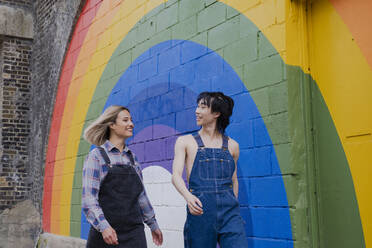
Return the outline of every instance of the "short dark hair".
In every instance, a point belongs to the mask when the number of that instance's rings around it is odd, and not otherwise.
[[[230,121],[230,116],[232,115],[234,104],[234,102],[232,98],[223,94],[222,92],[203,92],[198,95],[197,100],[197,104],[201,101],[210,108],[212,113],[216,113],[216,112],[220,113],[220,115],[217,120],[217,128],[220,133],[224,134],[226,127],[229,125]]]

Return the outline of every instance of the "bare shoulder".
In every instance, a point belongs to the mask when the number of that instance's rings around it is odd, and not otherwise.
[[[193,136],[190,134],[187,135],[179,136],[177,139],[176,143],[182,146],[186,147],[190,145],[191,143],[192,145],[194,141],[195,143]]]
[[[239,143],[230,137],[229,136],[228,145],[230,147],[232,148],[230,149],[237,150],[235,149],[239,150]]]
[[[229,136],[228,144],[228,148],[231,154],[234,158],[235,159],[237,159],[239,156],[239,143],[235,141],[235,140],[230,137]]]

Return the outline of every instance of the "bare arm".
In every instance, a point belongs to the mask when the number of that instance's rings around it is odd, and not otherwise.
[[[231,141],[232,154],[235,164],[235,170],[232,177],[233,187],[234,194],[238,199],[239,183],[238,185],[237,172],[237,163],[239,156],[240,152],[239,149],[239,145],[236,141],[232,140]]]
[[[199,215],[203,214],[202,205],[201,201],[195,196],[189,192],[182,177],[183,172],[186,160],[186,146],[185,137],[179,137],[176,142],[175,147],[175,153],[173,163],[173,167],[172,182],[178,191],[184,198],[187,202],[188,207],[191,214],[195,215]]]
[[[186,199],[187,197],[191,195],[191,194],[188,190],[182,177],[183,172],[186,159],[186,147],[182,138],[183,137],[181,137],[177,139],[175,146],[175,150],[173,163],[173,167],[172,182],[173,184],[181,195]]]

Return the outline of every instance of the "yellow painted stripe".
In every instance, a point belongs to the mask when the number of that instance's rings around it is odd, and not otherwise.
[[[317,83],[321,91],[333,119],[345,151],[349,164],[357,197],[366,245],[368,247],[372,246],[372,210],[370,207],[372,203],[372,184],[370,179],[372,175],[372,171],[370,167],[372,163],[371,155],[372,131],[372,72],[366,59],[357,45],[346,25],[329,1],[315,1],[312,5],[310,44],[311,46],[310,65],[312,72],[312,76]]]
[[[266,37],[280,54],[284,61],[286,60],[286,46],[285,41],[286,37],[285,26],[285,0],[281,1],[273,0],[251,0],[247,1],[237,0],[218,0],[221,2],[235,9],[241,13],[245,16],[256,25],[261,32],[263,32]]]
[[[98,17],[109,22],[112,17],[109,15],[104,15],[109,7],[109,1],[104,1],[101,6],[91,26],[84,43],[89,45],[82,46],[72,77],[72,81],[69,88],[64,111],[62,118],[60,132],[57,146],[55,167],[52,194],[51,223],[51,232],[54,233],[64,235],[69,235],[70,231],[69,229],[71,196],[75,163],[76,151],[74,155],[68,152],[72,149],[77,150],[77,145],[79,142],[80,134],[71,148],[71,143],[68,143],[68,138],[78,125],[74,125],[71,121],[74,115],[74,111],[80,103],[77,101],[77,97],[80,92],[81,81],[82,77],[89,69],[90,60],[86,58],[90,56],[92,47],[97,47],[97,43],[100,38],[97,33],[97,31],[103,32],[105,27],[101,25],[102,22],[95,21]]]

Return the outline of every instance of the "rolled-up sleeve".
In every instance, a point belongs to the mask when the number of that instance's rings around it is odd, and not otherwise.
[[[106,228],[110,227],[109,223],[104,216],[103,212],[98,202],[98,196],[100,185],[100,181],[101,171],[99,161],[95,155],[93,150],[91,151],[86,158],[84,163],[82,179],[82,209],[85,216],[87,220],[94,228],[100,232],[103,232]]]

